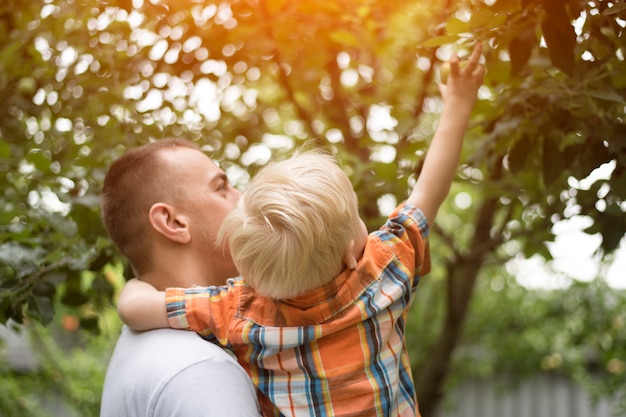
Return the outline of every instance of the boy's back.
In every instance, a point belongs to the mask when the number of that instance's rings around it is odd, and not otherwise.
[[[261,296],[241,279],[232,280],[227,287],[206,287],[167,290],[168,316],[173,327],[189,327],[205,335],[213,334],[219,342],[233,349],[241,364],[250,374],[255,385],[268,398],[260,399],[265,415],[270,415],[275,404],[284,416],[310,415],[311,407],[326,415],[419,416],[404,337],[406,315],[420,276],[430,269],[427,222],[421,212],[413,207],[401,207],[394,212],[385,226],[368,238],[363,256],[354,270],[347,269],[327,285],[291,299],[281,301]]]

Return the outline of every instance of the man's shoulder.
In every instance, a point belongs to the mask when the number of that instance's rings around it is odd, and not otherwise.
[[[174,358],[179,358],[187,362],[208,359],[229,359],[234,360],[231,355],[219,346],[204,339],[194,332],[185,330],[165,329],[157,329],[148,331],[138,332],[125,327],[122,331],[117,343],[116,349],[123,349],[128,350],[127,354],[138,356],[139,355],[160,355],[167,356],[171,363]]]
[[[248,376],[232,356],[220,347],[201,338],[192,331],[161,329],[144,332],[135,332],[125,327],[122,331],[108,366],[103,392],[101,417],[125,415],[180,416],[193,416],[206,415],[207,410],[211,410],[212,415],[255,415],[256,401],[254,389]],[[220,404],[220,399],[228,398],[228,392],[241,392],[241,402],[231,411],[227,411],[232,404]],[[253,411],[246,414],[238,413],[239,408]],[[147,410],[153,411],[145,415]]]

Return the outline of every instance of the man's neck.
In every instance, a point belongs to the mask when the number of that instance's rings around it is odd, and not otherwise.
[[[169,287],[189,288],[193,286],[225,285],[227,279],[235,276],[238,274],[226,271],[216,270],[214,265],[211,266],[194,264],[181,260],[178,262],[167,262],[167,268],[162,263],[150,271],[145,272],[138,278],[150,284],[159,290],[163,291]],[[171,265],[176,265],[176,268],[171,268]]]

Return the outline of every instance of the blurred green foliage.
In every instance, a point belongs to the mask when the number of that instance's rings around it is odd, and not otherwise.
[[[156,2],[140,0],[3,0],[0,8],[0,189],[0,321],[53,323],[61,308],[74,308],[82,328],[99,331],[97,312],[110,306],[116,293],[106,267],[125,264],[106,237],[99,215],[99,190],[109,163],[127,149],[150,140],[182,135],[201,143],[239,186],[260,166],[310,139],[337,152],[356,187],[363,216],[370,229],[380,224],[382,203],[401,201],[418,172],[439,112],[437,69],[453,50],[464,56],[476,41],[485,44],[486,80],[472,119],[454,193],[462,191],[471,197],[470,207],[458,207],[451,198],[432,229],[438,295],[427,302],[437,306],[423,314],[436,320],[427,343],[419,343],[415,375],[423,416],[431,416],[442,394],[455,352],[468,331],[487,343],[498,322],[483,326],[483,334],[470,326],[485,296],[484,284],[516,255],[552,257],[547,245],[554,240],[553,224],[579,214],[593,220],[587,232],[601,235],[601,255],[613,253],[626,232],[626,159],[624,35],[626,8],[622,2],[569,0],[421,1],[341,1],[235,0],[227,2],[185,0]],[[553,309],[524,310],[515,325],[536,333]],[[584,188],[577,182],[607,163],[610,176]],[[561,343],[574,343],[576,332],[565,325]],[[592,314],[583,332],[594,333],[600,317]],[[605,301],[595,293],[586,300],[590,307]],[[547,343],[543,356],[556,354],[555,342]],[[421,289],[425,294],[436,289],[425,281]],[[609,381],[614,381],[606,363],[600,361]],[[581,297],[579,286],[572,286],[571,297]],[[505,290],[517,291],[513,282]],[[564,349],[560,360],[568,364]],[[625,389],[616,382],[611,389]]]

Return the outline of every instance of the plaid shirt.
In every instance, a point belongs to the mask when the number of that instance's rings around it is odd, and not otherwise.
[[[309,416],[419,416],[408,356],[404,338],[407,311],[411,304],[420,275],[426,274],[430,269],[427,222],[420,210],[408,205],[397,207],[381,230],[369,234],[364,253],[355,270],[346,270],[330,283],[293,299],[279,301],[260,296],[240,278],[229,280],[226,286],[183,289],[169,288],[166,293],[168,317],[171,327],[191,329],[208,338],[212,337],[220,344],[232,350],[258,389],[264,415]]]

